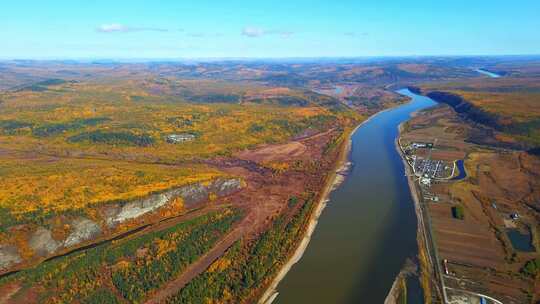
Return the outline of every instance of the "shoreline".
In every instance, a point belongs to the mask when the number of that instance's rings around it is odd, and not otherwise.
[[[398,285],[403,278],[403,268],[398,275],[397,275],[385,300],[383,304],[397,304],[397,301],[400,294],[400,286]]]
[[[375,117],[380,114],[396,107],[385,109],[370,116],[365,120],[358,124],[350,133],[346,142],[342,148],[335,166],[324,187],[316,206],[311,215],[305,232],[293,253],[288,259],[286,263],[281,267],[278,273],[273,279],[257,302],[259,304],[270,304],[276,299],[279,294],[277,287],[291,269],[302,257],[309,243],[317,225],[320,216],[329,201],[329,196],[346,178],[346,174],[342,173],[348,171],[350,166],[349,156],[352,146],[352,137],[358,129]]]
[[[425,298],[427,290],[429,295],[433,292],[431,286],[424,286],[423,281],[421,280],[423,270],[430,276],[430,282],[433,275],[433,269],[434,267],[431,255],[429,253],[429,247],[424,216],[421,208],[418,190],[413,177],[414,177],[411,166],[407,161],[401,146],[400,143],[400,139],[403,132],[403,126],[418,114],[422,109],[412,113],[409,119],[398,125],[398,135],[395,141],[395,147],[399,154],[403,164],[406,177],[412,199],[414,203],[415,212],[417,220],[417,233],[418,251],[419,267],[420,271],[418,277],[422,289],[424,293]],[[419,260],[422,255],[428,257],[428,265],[427,269],[422,269],[423,263]],[[399,278],[399,274],[394,283],[395,285]],[[391,295],[390,293],[387,300]]]
[[[396,151],[397,151],[404,166],[405,175],[407,179],[407,183],[410,191],[411,197],[414,203],[415,213],[417,220],[417,240],[418,242],[421,235],[423,240],[424,229],[423,223],[423,219],[421,215],[420,204],[416,187],[413,180],[410,165],[407,161],[403,153],[402,148],[400,144],[400,138],[402,134],[403,129],[403,125],[415,116],[419,111],[411,112],[410,118],[405,121],[401,123],[397,126],[398,134],[394,142]],[[401,269],[394,281],[383,304],[395,304],[397,299],[398,294],[395,294],[400,290],[397,290],[399,281],[402,275],[403,269]],[[418,251],[420,251],[420,246],[418,246]],[[420,252],[417,253],[420,255]]]

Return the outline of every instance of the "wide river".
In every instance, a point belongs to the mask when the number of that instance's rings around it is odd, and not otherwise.
[[[436,103],[427,97],[414,94],[405,88],[398,92],[412,98],[409,103],[378,114],[359,128],[352,136],[352,149],[349,157],[353,165],[347,179],[331,194],[329,202],[321,217],[307,249],[302,258],[290,271],[278,286],[277,290],[279,294],[274,302],[282,304],[297,303],[367,303],[372,304],[383,303],[396,277],[407,258],[414,258],[417,254],[416,231],[417,220],[402,161],[396,149],[395,142],[398,132],[398,125],[407,120],[412,112],[432,106]],[[418,291],[411,290],[410,303],[418,303],[420,296]]]
[[[491,78],[498,78],[502,76],[495,73],[480,69],[476,69],[475,71],[482,74],[486,75]]]

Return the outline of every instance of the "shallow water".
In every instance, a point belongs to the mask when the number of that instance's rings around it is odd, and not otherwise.
[[[398,134],[398,125],[409,118],[412,112],[434,105],[433,101],[426,97],[414,94],[405,89],[398,92],[413,98],[411,102],[391,110],[380,113],[355,131],[352,137],[352,146],[350,158],[353,165],[347,179],[330,195],[330,201],[320,217],[319,222],[308,247],[302,258],[291,270],[279,285],[277,289],[279,293],[274,303],[383,303],[394,280],[407,258],[415,257],[417,253],[416,234],[417,221],[402,161],[395,147],[395,140]]]
[[[534,246],[532,244],[532,238],[530,234],[523,234],[517,229],[507,229],[507,231],[506,232],[511,242],[514,249],[518,251],[527,252],[534,252],[535,250]]]
[[[475,71],[482,74],[486,75],[492,78],[497,78],[501,77],[501,76],[495,73],[490,72],[485,70],[480,69],[476,69]]]
[[[452,180],[460,180],[465,178],[466,176],[466,172],[464,166],[464,161],[462,160],[458,160],[456,163],[456,164],[458,171],[458,175],[452,178]]]

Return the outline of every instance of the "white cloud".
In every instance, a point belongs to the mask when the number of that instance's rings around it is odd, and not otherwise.
[[[290,31],[270,30],[266,30],[262,28],[250,26],[248,26],[243,28],[241,34],[244,36],[255,38],[257,37],[261,37],[265,35],[278,35],[284,38],[288,38],[292,36],[294,33]]]
[[[255,27],[245,27],[242,31],[242,35],[249,37],[259,37],[264,35],[265,33],[265,31],[263,29]]]
[[[116,23],[113,23],[109,24],[102,24],[95,30],[102,33],[106,33],[123,32],[121,33],[132,32],[150,31],[159,32],[165,32],[169,30],[161,28],[143,27],[133,27],[121,24]]]
[[[120,24],[103,24],[97,28],[98,33],[99,32],[103,32],[107,33],[112,32],[125,32],[129,31],[129,28],[127,26]]]

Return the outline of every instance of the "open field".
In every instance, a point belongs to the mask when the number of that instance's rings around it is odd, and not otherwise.
[[[436,108],[422,112],[407,123],[400,142],[435,142],[433,150],[429,154],[433,160],[442,160],[451,161],[464,159],[465,179],[433,182],[430,187],[423,187],[423,192],[437,197],[437,201],[426,202],[432,225],[432,231],[440,261],[447,260],[448,275],[444,275],[444,280],[447,287],[461,289],[493,296],[505,303],[525,303],[539,297],[534,278],[523,274],[524,265],[538,255],[537,251],[527,252],[515,249],[506,233],[509,224],[528,234],[532,242],[536,238],[538,218],[536,212],[540,189],[538,174],[540,170],[540,159],[525,152],[499,150],[489,146],[482,146],[466,142],[467,136],[477,128],[461,118],[448,105],[441,105]],[[511,214],[520,214],[519,220],[511,220]],[[460,214],[456,214],[456,208],[461,209]]]

